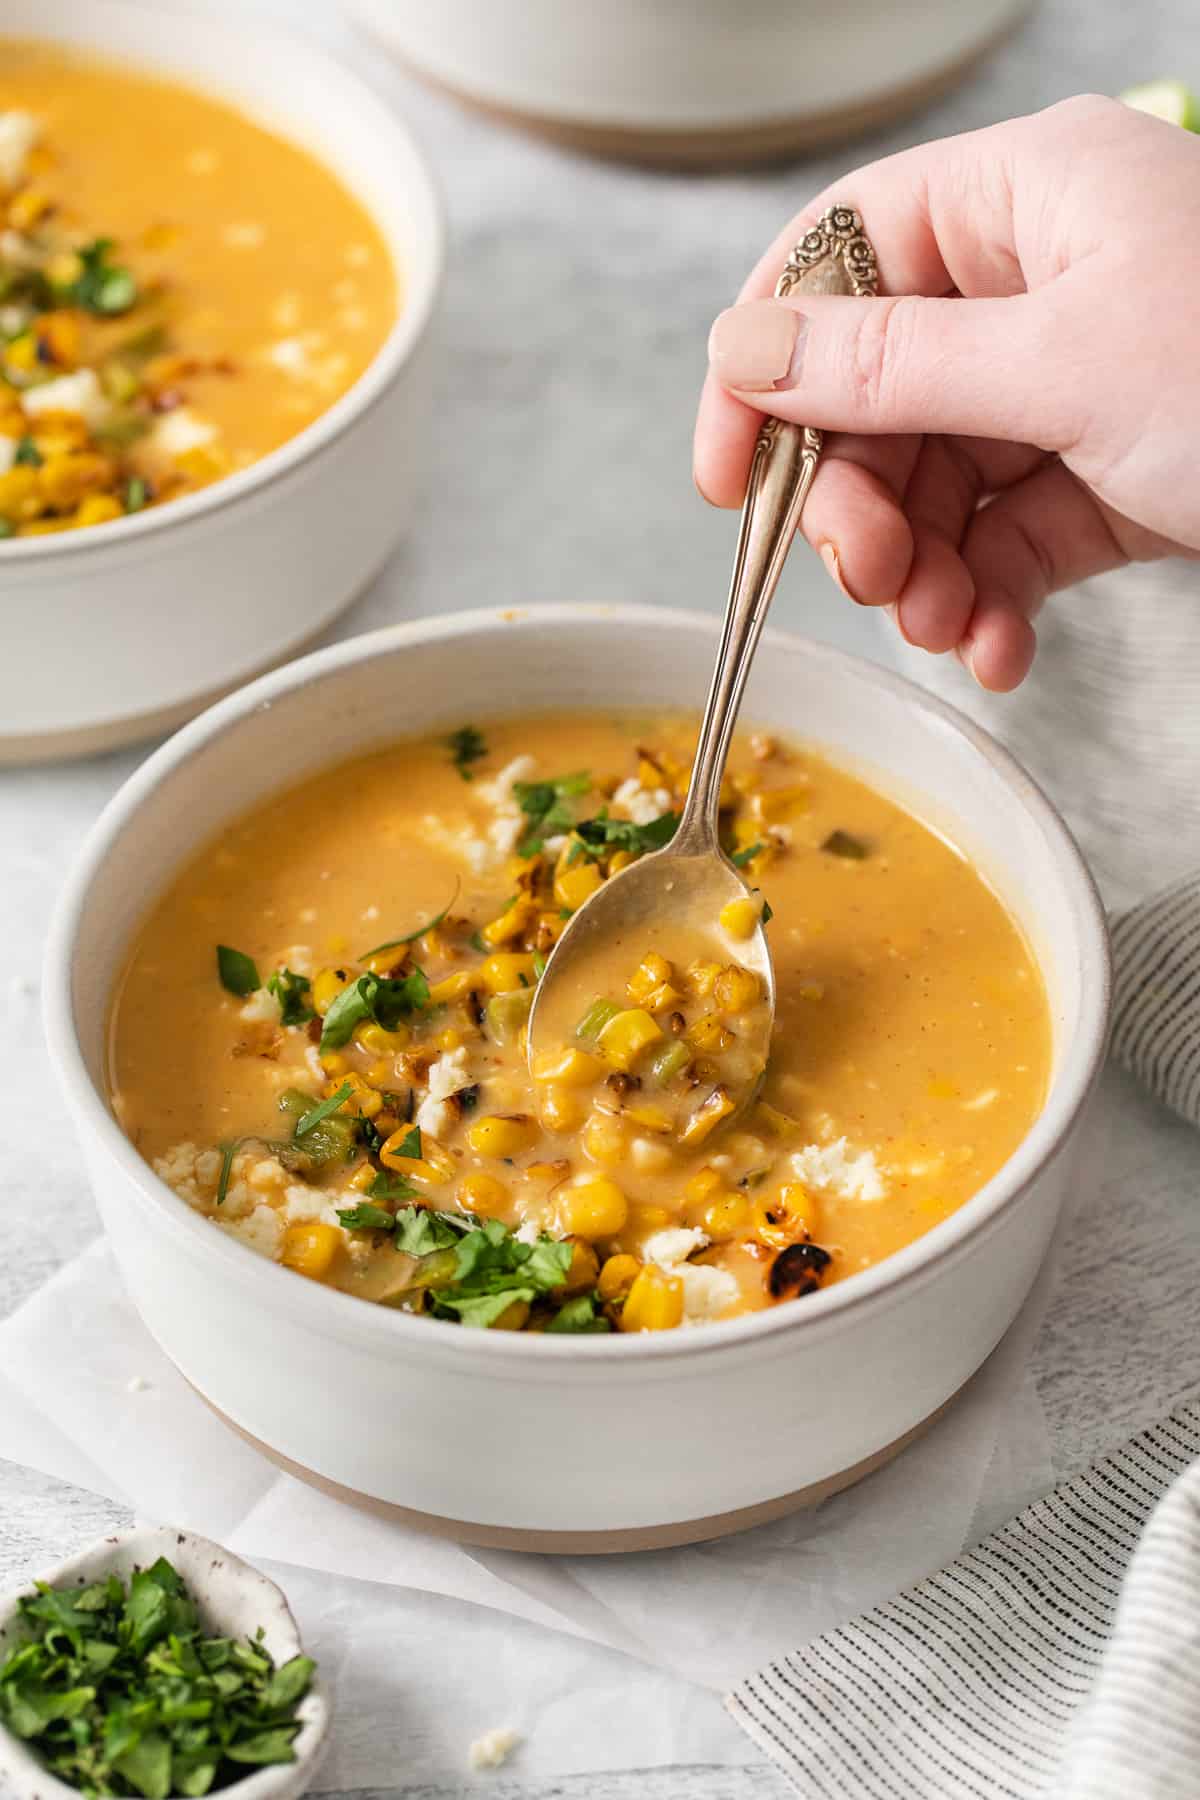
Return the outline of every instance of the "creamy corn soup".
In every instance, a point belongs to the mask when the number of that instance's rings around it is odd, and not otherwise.
[[[241,1243],[305,1276],[363,1298],[475,1327],[580,1332],[668,1329],[789,1303],[877,1262],[942,1220],[992,1176],[1028,1131],[1046,1092],[1051,1047],[1046,999],[1029,950],[993,892],[955,849],[894,803],[806,750],[761,732],[736,740],[723,790],[722,831],[750,887],[750,902],[692,955],[667,919],[600,976],[572,1031],[530,1073],[524,1053],[529,1004],[565,921],[610,874],[671,837],[687,783],[695,723],[678,716],[546,715],[399,745],[313,779],[243,819],[187,866],[142,930],[113,1008],[112,1103],[130,1139],[181,1199]],[[762,1089],[747,1107],[713,1102],[762,996],[739,951],[763,915],[777,970],[777,1017]]]
[[[40,43],[0,39],[0,537],[28,536],[104,522],[189,492],[255,461],[309,425],[364,372],[394,322],[398,302],[395,270],[379,231],[360,203],[314,158],[206,94]]]

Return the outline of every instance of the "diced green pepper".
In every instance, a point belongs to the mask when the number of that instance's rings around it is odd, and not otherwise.
[[[485,1011],[486,1022],[489,1035],[501,1047],[516,1042],[528,1018],[532,1003],[534,990],[527,988],[494,995],[488,1000]]]
[[[654,1055],[648,1066],[648,1073],[655,1083],[662,1086],[669,1084],[689,1066],[691,1059],[691,1053],[687,1045],[678,1040],[669,1043]]]
[[[589,1007],[576,1027],[576,1036],[589,1042],[596,1040],[605,1026],[614,1018],[621,1009],[618,1005],[598,996]]]

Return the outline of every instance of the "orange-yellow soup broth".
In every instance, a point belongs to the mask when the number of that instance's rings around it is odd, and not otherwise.
[[[208,94],[119,65],[34,41],[0,39],[0,440],[0,536],[20,536],[96,523],[181,495],[259,459],[309,425],[361,376],[393,325],[398,310],[397,275],[379,230],[358,199],[316,158]],[[28,442],[14,463],[10,446]]]
[[[753,996],[722,1002],[721,959],[663,968],[655,932],[647,933],[646,968],[610,1001],[652,1021],[617,1055],[584,1019],[565,1063],[535,1080],[526,1068],[524,1018],[563,919],[626,859],[661,841],[685,791],[695,726],[679,715],[549,714],[397,746],[322,775],[249,815],[198,854],[146,921],[116,1002],[112,1038],[113,1104],[132,1141],[191,1205],[265,1254],[347,1292],[474,1325],[586,1330],[670,1328],[802,1298],[888,1256],[955,1210],[1000,1168],[1036,1119],[1048,1082],[1051,1031],[1041,977],[1013,920],[969,861],[893,801],[804,748],[752,731],[736,740],[724,789],[723,827],[768,922],[778,984],[777,1021],[760,1099],[690,1143],[678,1122],[704,1103],[720,1073],[714,1058]],[[483,1270],[462,1274],[464,1234],[488,1226]],[[333,1146],[322,1122],[290,1135],[323,1100],[335,1104]],[[217,944],[241,955],[223,974],[218,973]]]

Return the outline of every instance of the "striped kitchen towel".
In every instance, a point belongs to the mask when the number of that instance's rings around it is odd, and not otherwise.
[[[1200,1405],[1189,1405],[1132,1440],[1124,1449],[1052,1492],[943,1571],[882,1606],[760,1670],[727,1697],[728,1711],[808,1800],[1157,1800],[1193,1800],[1200,1792],[1200,1434]]]

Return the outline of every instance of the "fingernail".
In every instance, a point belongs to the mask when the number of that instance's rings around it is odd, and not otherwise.
[[[832,579],[846,597],[856,604],[863,604],[848,586],[843,574],[837,549],[831,541],[824,541],[819,548],[819,555]]]
[[[969,640],[963,640],[956,647],[954,653],[962,665],[979,686],[983,686],[975,667],[976,646]]]
[[[799,378],[807,327],[805,316],[773,300],[747,301],[720,314],[712,326],[708,349],[710,364],[719,381],[725,386],[759,392],[794,387]]]

